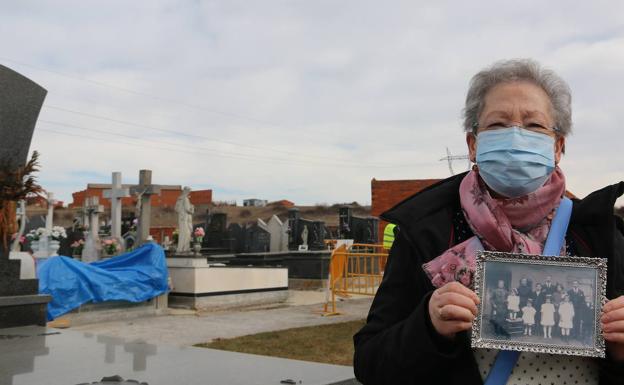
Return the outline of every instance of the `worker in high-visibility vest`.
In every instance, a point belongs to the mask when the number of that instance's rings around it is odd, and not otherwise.
[[[394,241],[395,237],[394,234],[394,230],[396,226],[395,224],[390,223],[384,228],[383,245],[384,249],[390,250]]]

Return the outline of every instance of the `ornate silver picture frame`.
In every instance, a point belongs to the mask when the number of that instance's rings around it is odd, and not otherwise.
[[[480,299],[479,312],[473,323],[471,345],[475,348],[487,348],[580,356],[605,357],[605,344],[599,321],[603,305],[606,301],[607,260],[602,258],[556,257],[482,251],[477,253],[477,265],[474,283],[474,288]]]

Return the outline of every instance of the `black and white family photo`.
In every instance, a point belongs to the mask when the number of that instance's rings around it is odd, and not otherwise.
[[[489,338],[546,344],[581,346],[593,345],[595,333],[596,317],[595,300],[597,276],[596,270],[587,268],[537,265],[514,263],[487,262],[485,275],[484,310],[482,326],[482,338]]]

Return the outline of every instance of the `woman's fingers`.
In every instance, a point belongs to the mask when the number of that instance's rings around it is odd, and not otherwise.
[[[451,282],[436,290],[441,294],[445,293],[450,292],[461,294],[473,300],[475,304],[479,304],[479,299],[476,293],[465,286],[458,282]]]
[[[451,304],[443,306],[439,310],[439,316],[441,320],[446,321],[455,321],[472,322],[475,316],[471,311],[463,307]]]
[[[604,333],[624,333],[624,320],[617,320],[619,321],[614,321],[607,323],[603,324],[603,328],[602,328]]]
[[[457,321],[452,321],[454,322],[449,322],[445,324],[445,326],[448,330],[449,333],[453,333],[454,334],[462,331],[469,330],[473,327],[471,322]]]
[[[438,298],[439,306],[441,307],[447,305],[456,305],[468,309],[472,314],[476,316],[478,311],[477,306],[473,300],[473,299],[461,294],[454,292],[447,292],[439,295]]]
[[[620,344],[624,344],[624,333],[603,333],[604,339],[607,341],[616,343]]]
[[[609,301],[604,305],[602,309],[604,314],[605,313],[621,308],[624,308],[624,296],[621,296],[617,298]]]
[[[620,308],[615,308],[615,310],[612,310],[604,312],[601,318],[601,321],[606,324],[611,322],[624,320],[624,307]]]

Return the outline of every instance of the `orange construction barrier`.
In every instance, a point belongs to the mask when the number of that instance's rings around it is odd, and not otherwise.
[[[322,314],[326,316],[339,314],[336,307],[336,296],[343,297],[348,297],[352,295],[361,295],[374,296],[381,282],[388,257],[388,252],[382,245],[372,244],[354,244],[350,246],[342,245],[333,250],[330,263],[330,271],[328,283],[326,302]]]

